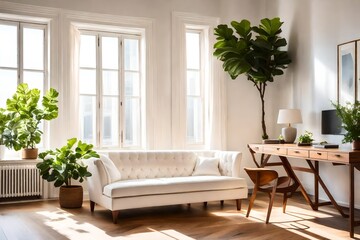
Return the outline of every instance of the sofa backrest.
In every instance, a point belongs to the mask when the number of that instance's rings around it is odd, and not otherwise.
[[[188,151],[121,151],[117,152],[109,152],[108,155],[120,172],[122,180],[131,179],[157,178],[166,177],[173,177],[190,176],[195,168],[197,156],[194,152]]]

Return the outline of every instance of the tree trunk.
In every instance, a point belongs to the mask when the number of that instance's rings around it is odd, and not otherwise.
[[[263,132],[262,139],[268,139],[268,135],[266,130],[265,115],[265,98],[264,100],[265,95],[265,91],[266,85],[265,83],[261,83],[260,86],[259,90],[260,94],[261,101],[262,117],[261,121],[262,129]]]

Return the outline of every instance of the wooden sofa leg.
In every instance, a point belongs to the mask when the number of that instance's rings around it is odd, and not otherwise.
[[[238,212],[239,211],[241,210],[241,199],[236,199],[236,204]]]
[[[118,210],[114,211],[112,211],[113,223],[116,224],[117,224],[117,222],[119,214],[120,211]]]
[[[222,207],[224,204],[224,200],[221,200],[220,203]]]
[[[203,202],[203,206],[206,207],[207,207],[207,202]]]
[[[94,212],[95,204],[95,202],[91,201],[90,202],[90,208],[91,212]]]

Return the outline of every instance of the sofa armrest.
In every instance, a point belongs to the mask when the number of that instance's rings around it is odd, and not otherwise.
[[[241,167],[240,168],[242,158],[242,154],[241,152],[233,151],[219,151],[215,152],[215,157],[217,157],[220,159],[219,164],[219,168],[221,175],[235,177],[240,177],[240,173]]]
[[[87,160],[88,170],[90,173],[91,171],[92,176],[87,178],[87,180],[89,195],[91,201],[97,202],[100,197],[103,193],[103,189],[105,185],[109,184],[107,174],[104,166],[101,160],[97,158],[91,158]]]

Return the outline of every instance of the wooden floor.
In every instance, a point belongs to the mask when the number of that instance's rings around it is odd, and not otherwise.
[[[267,205],[267,195],[259,194],[249,218],[245,217],[248,201],[243,201],[243,207],[240,212],[236,211],[235,201],[226,201],[222,208],[218,202],[210,202],[205,209],[201,203],[193,204],[189,207],[185,205],[180,205],[129,210],[121,211],[118,224],[112,224],[111,212],[96,205],[94,214],[90,213],[89,202],[85,202],[82,209],[60,209],[57,201],[46,201],[12,204],[0,204],[0,240],[10,240],[23,239],[30,240],[44,239],[48,240],[59,239],[91,240],[119,239],[169,240],[180,239],[249,239],[253,240],[260,239],[349,239],[348,228],[348,220],[340,216],[332,206],[323,207],[318,211],[312,211],[301,195],[296,194],[288,203],[287,213],[283,215],[281,205],[281,195],[277,196],[269,224],[264,223]],[[360,226],[355,231],[355,237],[360,237]]]

